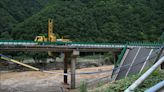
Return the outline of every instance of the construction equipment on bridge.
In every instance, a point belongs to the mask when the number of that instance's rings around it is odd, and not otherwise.
[[[56,37],[55,33],[53,33],[53,19],[48,19],[48,37],[44,36],[36,36],[35,40],[33,41],[42,42],[71,42],[71,40],[69,39],[65,39],[62,37],[61,39],[57,39],[57,35]]]
[[[35,41],[40,42],[70,42],[72,41],[68,39],[64,39],[63,36],[61,39],[57,39],[57,35],[56,37],[55,33],[53,33],[53,19],[48,19],[48,37],[44,36],[36,36]],[[54,53],[50,51],[48,51],[48,55],[53,57],[54,55],[55,57],[55,53]]]
[[[49,41],[50,42],[56,42],[56,35],[54,35],[53,30],[53,21],[54,20],[50,19],[48,21],[48,37],[44,36],[36,36],[35,41],[41,42],[45,42]]]
[[[0,54],[0,58],[7,61],[13,62],[17,64],[21,65],[28,68],[38,71],[41,69],[37,68],[36,68],[27,64],[25,64],[16,60],[10,58],[4,55]]]

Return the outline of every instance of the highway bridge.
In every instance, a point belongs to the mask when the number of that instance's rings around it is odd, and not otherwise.
[[[163,48],[161,50],[161,48],[164,44],[160,43],[145,43],[139,42],[141,43],[136,42],[118,43],[104,43],[84,42],[70,42],[66,43],[60,42],[41,42],[13,40],[0,40],[0,52],[11,51],[36,51],[34,52],[43,51],[59,52],[63,52],[65,53],[64,62],[64,74],[67,74],[67,70],[68,58],[71,57],[71,88],[75,88],[75,80],[76,58],[80,52],[106,52],[113,51],[122,50],[117,61],[117,65],[114,67],[118,67],[118,69],[113,72],[113,79],[115,80],[120,79],[129,75],[138,73],[142,72],[142,71],[145,67],[149,65],[149,62],[147,61],[153,60],[153,61],[154,63],[156,59],[164,55]],[[67,83],[67,75],[64,75],[64,83]],[[125,66],[128,64],[130,65],[127,67],[123,67],[121,66]]]

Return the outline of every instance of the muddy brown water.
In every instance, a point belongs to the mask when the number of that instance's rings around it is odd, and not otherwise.
[[[69,90],[65,88],[65,87],[62,82],[63,82],[63,70],[53,70],[50,72],[55,72],[55,74],[45,73],[38,71],[32,71],[18,72],[14,72],[0,73],[0,92],[69,92]],[[77,75],[76,78],[76,84],[79,85],[81,81],[90,80],[103,77],[110,74],[104,73],[103,74],[99,74],[85,75]],[[89,68],[77,69],[76,71],[77,73],[84,72],[93,72],[107,70],[111,70],[113,67],[113,65],[109,65],[111,66],[107,66],[95,67]],[[68,82],[70,85],[70,76],[68,76]],[[69,69],[68,71],[70,71]]]

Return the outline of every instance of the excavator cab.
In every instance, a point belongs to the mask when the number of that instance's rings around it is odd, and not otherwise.
[[[44,36],[36,36],[34,41],[41,42],[47,42],[47,38]]]

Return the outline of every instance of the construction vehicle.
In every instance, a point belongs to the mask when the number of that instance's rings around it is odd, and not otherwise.
[[[53,19],[48,19],[48,36],[47,37],[45,36],[36,36],[35,41],[40,42],[70,42],[72,41],[68,39],[64,39],[63,36],[61,39],[57,39],[57,37],[53,32]]]
[[[53,32],[53,19],[48,19],[48,36],[47,37],[45,36],[36,36],[35,41],[38,42],[72,42],[72,41],[68,39],[64,39],[63,36],[61,39],[57,39],[57,37]],[[53,57],[56,56],[56,53],[54,53],[50,51],[48,51],[48,55]]]

